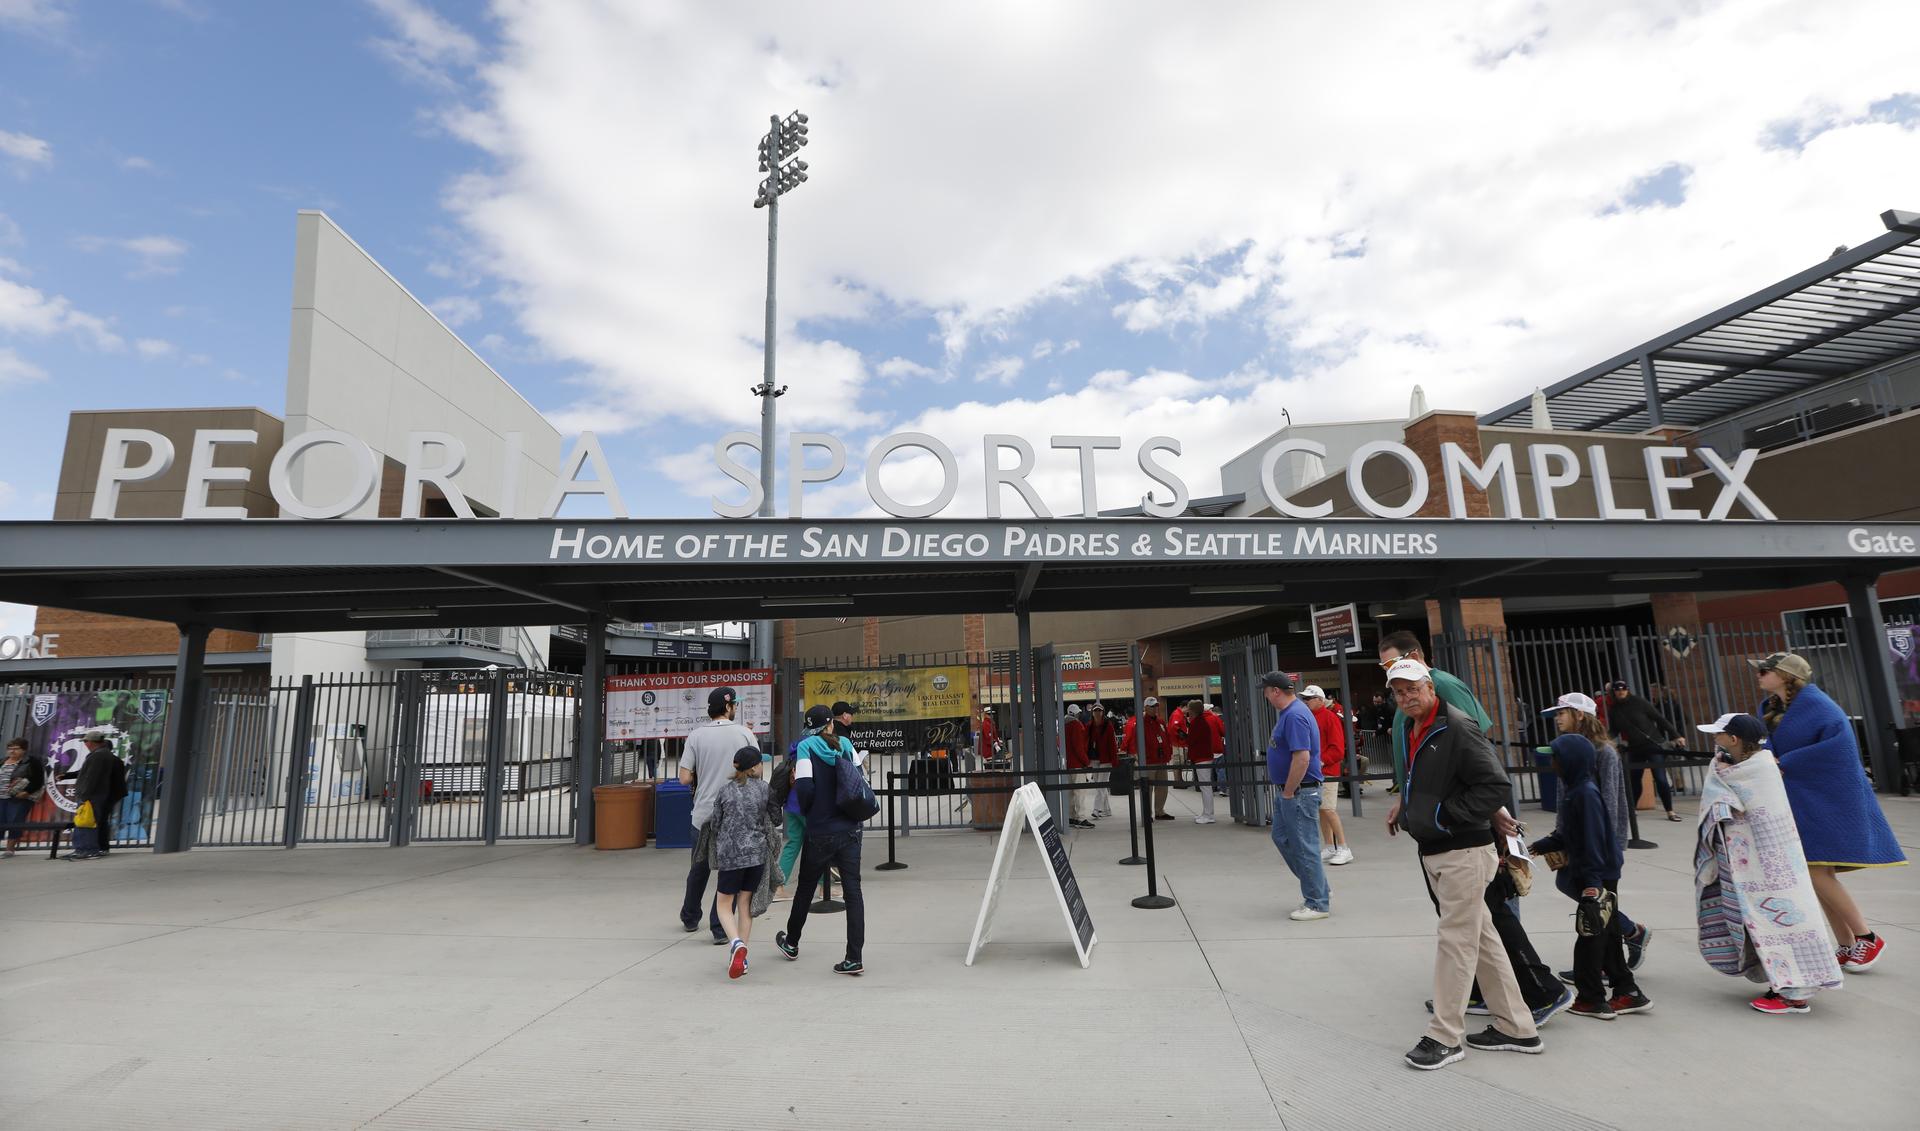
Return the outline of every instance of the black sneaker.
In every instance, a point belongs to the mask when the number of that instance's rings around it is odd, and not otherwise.
[[[723,932],[715,932],[712,936],[713,944],[717,946],[726,945],[731,941],[727,935]]]
[[[1629,970],[1638,970],[1642,965],[1650,940],[1650,929],[1644,924],[1639,924],[1635,936],[1624,940],[1626,961]]]
[[[1465,1049],[1458,1046],[1446,1046],[1430,1037],[1423,1036],[1417,1045],[1405,1055],[1405,1061],[1411,1067],[1422,1070],[1435,1070],[1465,1058]]]
[[[776,934],[776,947],[788,961],[797,960],[799,952],[798,944],[789,940],[788,935],[783,930]]]
[[[683,930],[687,933],[693,933],[700,929],[700,925],[698,920],[691,922],[682,921]]]
[[[1167,821],[1171,821],[1175,819],[1173,815],[1165,813],[1160,813],[1155,815],[1155,820]]]
[[[1096,827],[1092,821],[1078,820],[1069,819],[1069,823],[1070,827],[1082,829],[1090,829]]]
[[[1481,1033],[1468,1035],[1465,1039],[1468,1046],[1480,1051],[1511,1051],[1526,1054],[1540,1054],[1544,1048],[1542,1040],[1537,1036],[1525,1038],[1510,1036],[1501,1032],[1494,1026],[1489,1026]]]
[[[1640,1012],[1650,1009],[1653,1003],[1642,993],[1637,990],[1629,994],[1621,994],[1610,999],[1608,1005],[1616,1015],[1621,1015]]]
[[[1482,1000],[1470,998],[1465,1010],[1466,1014],[1480,1016],[1491,1016],[1492,1011]],[[1427,999],[1425,1003],[1426,1009],[1430,1015],[1434,1012],[1432,999]]]
[[[863,974],[864,966],[862,962],[854,960],[846,960],[837,964],[832,968],[834,973],[856,976]]]

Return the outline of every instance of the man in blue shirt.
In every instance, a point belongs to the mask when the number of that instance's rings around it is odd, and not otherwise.
[[[1279,713],[1267,750],[1267,773],[1276,791],[1272,820],[1272,840],[1300,883],[1304,903],[1289,914],[1293,921],[1323,920],[1330,915],[1330,893],[1320,852],[1319,813],[1322,784],[1318,726],[1309,708],[1296,697],[1294,680],[1286,673],[1275,671],[1262,676],[1263,691],[1269,704]]]

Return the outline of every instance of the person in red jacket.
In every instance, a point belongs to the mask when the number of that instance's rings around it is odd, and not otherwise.
[[[992,706],[983,707],[980,726],[978,730],[979,756],[983,762],[999,757],[1001,746]]]
[[[1345,772],[1345,740],[1342,710],[1318,685],[1308,685],[1300,695],[1312,712],[1319,731],[1323,782],[1319,819],[1323,862],[1329,865],[1342,865],[1352,862],[1353,855],[1344,838],[1344,832],[1338,811],[1338,788],[1332,784]]]
[[[1105,773],[1095,773],[1095,780],[1110,780],[1118,758],[1119,748],[1119,730],[1108,716],[1105,706],[1096,700],[1091,706],[1087,732],[1089,756],[1107,769]],[[1092,818],[1098,819],[1112,815],[1110,793],[1104,789],[1093,792]]]
[[[1172,753],[1165,725],[1158,715],[1158,700],[1154,696],[1144,699],[1142,713],[1127,721],[1122,740],[1122,753],[1130,756],[1140,748],[1136,745],[1144,726],[1144,764],[1151,766],[1165,766],[1171,761]],[[1173,820],[1172,816],[1166,812],[1167,788],[1165,772],[1152,773],[1155,820]]]
[[[1194,819],[1197,824],[1214,824],[1214,771],[1211,764],[1222,751],[1200,699],[1188,701],[1185,707],[1188,741],[1188,759],[1195,764],[1195,779],[1202,806],[1202,813]]]
[[[1179,765],[1185,765],[1188,761],[1188,713],[1181,704],[1175,703],[1169,705],[1167,729],[1173,761]]]
[[[1225,759],[1228,755],[1226,744],[1226,730],[1224,718],[1210,702],[1204,704],[1206,724],[1211,732],[1211,743],[1216,759]],[[1220,771],[1216,769],[1213,784],[1213,791],[1216,796],[1226,796],[1225,783]]]
[[[1081,711],[1077,704],[1069,704],[1066,710],[1066,719],[1063,725],[1063,741],[1067,769],[1073,772],[1069,779],[1072,784],[1080,785],[1092,782],[1095,776],[1090,771],[1087,730],[1081,719]],[[1078,828],[1093,828],[1093,822],[1087,817],[1092,790],[1074,789],[1069,792],[1069,825]]]

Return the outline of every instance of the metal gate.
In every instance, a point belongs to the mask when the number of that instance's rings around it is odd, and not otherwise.
[[[1262,691],[1261,676],[1278,667],[1278,653],[1265,633],[1220,642],[1216,645],[1221,678],[1221,713],[1225,728],[1225,757],[1231,763],[1259,760],[1276,718]],[[1229,765],[1224,774],[1231,818],[1239,823],[1257,826],[1270,825],[1272,809],[1271,788],[1263,771],[1243,765]]]
[[[1544,713],[1563,693],[1582,692],[1604,703],[1607,684],[1620,679],[1635,693],[1651,700],[1682,738],[1689,754],[1708,755],[1712,745],[1696,726],[1729,712],[1755,712],[1763,696],[1748,661],[1779,651],[1797,652],[1812,664],[1816,683],[1853,719],[1863,758],[1876,738],[1865,724],[1863,656],[1879,655],[1856,640],[1851,619],[1841,613],[1788,615],[1782,619],[1678,627],[1663,631],[1650,626],[1599,626],[1474,632],[1458,640],[1435,637],[1435,658],[1440,667],[1466,679],[1493,720],[1492,737],[1510,767],[1535,767],[1543,760],[1536,752],[1557,734],[1552,716]],[[1692,765],[1671,770],[1676,788],[1698,791],[1703,768]],[[1537,775],[1523,772],[1513,775],[1520,801],[1538,800]]]

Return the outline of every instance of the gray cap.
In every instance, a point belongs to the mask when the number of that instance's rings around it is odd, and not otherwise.
[[[107,731],[99,729],[93,729],[86,732],[83,737],[83,741],[90,742],[112,742],[112,735]]]

